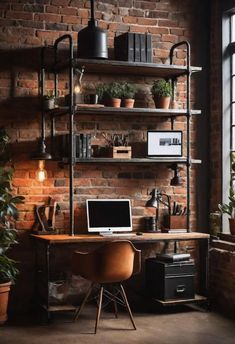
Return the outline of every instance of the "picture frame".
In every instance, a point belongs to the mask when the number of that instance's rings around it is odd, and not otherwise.
[[[183,152],[182,141],[183,143],[183,135],[182,131],[177,130],[165,131],[159,131],[155,130],[157,131],[148,131],[147,134],[147,153],[148,157],[181,157]]]

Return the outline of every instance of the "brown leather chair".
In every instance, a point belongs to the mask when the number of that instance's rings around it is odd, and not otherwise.
[[[134,274],[140,272],[141,262],[141,251],[136,249],[130,241],[124,240],[116,240],[108,243],[91,252],[87,253],[79,252],[75,251],[73,255],[72,265],[72,270],[74,274],[77,274],[91,281],[92,282],[82,303],[76,312],[74,321],[75,319],[76,321],[90,295],[93,288],[97,283],[99,286],[99,299],[96,318],[95,333],[96,333],[100,316],[103,296],[109,299],[109,302],[113,302],[116,318],[117,316],[117,303],[120,303],[125,306],[129,314],[130,319],[133,325],[134,329],[136,329],[135,323],[132,314],[124,289],[121,282],[128,279]]]

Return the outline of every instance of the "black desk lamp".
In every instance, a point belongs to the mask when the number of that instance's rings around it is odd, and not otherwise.
[[[170,196],[164,193],[157,189],[153,189],[150,194],[151,196],[151,198],[147,201],[145,206],[148,207],[152,207],[156,208],[156,227],[155,231],[156,231],[160,232],[159,223],[159,219],[160,203],[161,203],[168,207],[169,214],[171,213],[170,204]],[[163,198],[164,196],[167,200],[168,201],[164,201]]]
[[[174,175],[170,182],[170,185],[173,186],[178,186],[182,185],[182,181],[180,176],[179,173],[179,169],[177,165],[178,164],[173,164],[169,167],[174,171]]]

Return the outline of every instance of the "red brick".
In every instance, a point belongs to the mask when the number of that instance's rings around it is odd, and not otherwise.
[[[6,14],[6,18],[13,19],[33,20],[33,14],[28,12],[21,12],[11,11],[7,11]]]

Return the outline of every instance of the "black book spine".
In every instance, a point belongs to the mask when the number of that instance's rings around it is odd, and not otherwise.
[[[82,158],[82,148],[83,134],[80,134],[79,137],[79,158]]]
[[[134,57],[134,61],[136,62],[140,62],[140,38],[139,34],[136,34],[135,32],[134,37],[134,53],[135,51]]]
[[[128,60],[129,62],[133,62],[134,60],[134,34],[132,33],[128,33]]]
[[[86,158],[87,141],[87,134],[83,134],[82,139],[82,158]]]
[[[140,41],[140,61],[142,62],[146,62],[146,35],[142,34],[139,35]]]
[[[86,141],[86,156],[87,158],[91,158],[91,134],[87,134]]]
[[[146,34],[146,62],[150,62],[151,64],[152,60],[152,36],[150,34]]]

